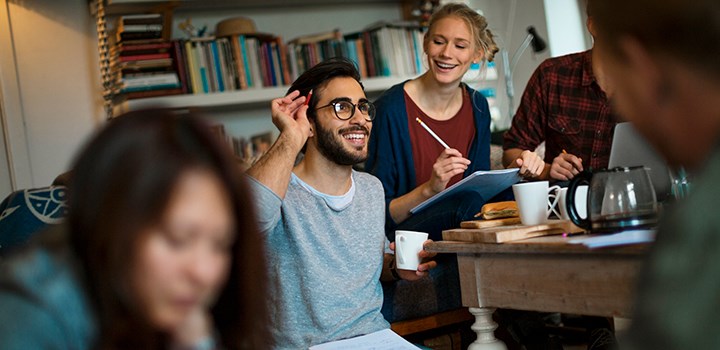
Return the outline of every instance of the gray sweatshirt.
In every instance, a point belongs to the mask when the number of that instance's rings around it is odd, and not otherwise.
[[[380,181],[372,175],[353,171],[353,187],[344,196],[329,196],[316,191],[293,174],[284,200],[256,180],[250,181],[255,189],[260,226],[267,236],[272,328],[279,349],[298,349],[325,342],[366,334],[390,327],[380,312],[383,300],[383,294],[379,280],[382,268],[383,254],[389,248],[384,232],[384,193]]]

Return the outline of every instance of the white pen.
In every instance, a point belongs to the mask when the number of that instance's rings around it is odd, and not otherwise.
[[[427,131],[429,132],[431,136],[437,140],[445,149],[449,149],[450,147],[436,134],[423,122],[418,118],[420,117],[416,117],[416,121]]]

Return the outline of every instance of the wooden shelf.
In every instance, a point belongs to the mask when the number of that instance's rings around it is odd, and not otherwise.
[[[91,0],[91,10],[98,18],[98,33],[106,27],[106,16],[114,16],[152,11],[167,10],[175,12],[180,11],[202,11],[228,9],[240,9],[261,8],[270,11],[285,11],[280,8],[297,7],[350,6],[361,4],[392,4],[405,5],[415,0],[240,0],[171,0],[167,1],[155,0]],[[285,94],[289,86],[261,87],[229,92],[217,92],[206,94],[188,94],[136,99],[125,101],[118,100],[106,103],[106,110],[109,116],[115,116],[127,112],[146,108],[189,109],[209,112],[227,110],[239,110],[257,108],[269,108],[270,101]],[[368,78],[362,81],[366,91],[370,95],[379,93],[394,85],[414,77],[410,76],[403,77],[393,76]],[[99,5],[103,7],[102,16],[98,16],[97,11]]]
[[[155,107],[174,109],[197,109],[204,110],[219,109],[242,108],[257,106],[268,107],[271,100],[284,95],[289,86],[251,89],[207,94],[193,94],[177,95],[130,100],[115,105],[113,111],[115,116],[125,112],[146,108]],[[379,92],[413,77],[375,77],[362,80],[366,92]]]

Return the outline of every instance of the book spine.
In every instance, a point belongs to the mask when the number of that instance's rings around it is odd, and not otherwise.
[[[216,91],[223,92],[225,91],[224,75],[222,71],[222,64],[220,56],[220,52],[218,48],[218,44],[217,40],[215,40],[210,42],[212,53],[213,62],[215,75],[217,84],[216,87]]]
[[[239,38],[239,43],[243,60],[244,67],[244,71],[246,76],[247,84],[248,87],[255,86],[254,83],[255,79],[253,76],[250,65],[251,59],[248,54],[247,46],[248,47],[245,36],[240,35]]]
[[[158,90],[169,89],[179,89],[179,84],[175,83],[176,84],[168,83],[156,83],[158,84],[144,85],[130,86],[126,87],[122,87],[120,93],[124,93],[142,91]]]
[[[290,82],[294,81],[299,76],[298,67],[298,62],[300,59],[297,54],[296,44],[291,43],[286,46],[288,56],[288,60],[290,67],[290,74],[291,78]]]
[[[172,42],[173,52],[174,56],[174,60],[173,60],[183,93],[188,93],[188,81],[185,57],[183,53],[183,49],[184,45],[181,41],[176,40]]]
[[[362,78],[367,78],[368,76],[368,70],[365,52],[363,49],[364,46],[362,38],[358,38],[355,43],[356,47],[356,51],[358,56],[358,62],[360,73]]]
[[[121,81],[123,86],[124,87],[128,87],[143,86],[159,84],[179,84],[179,79],[176,73],[172,71],[172,73],[157,74],[145,75],[140,75],[132,77],[123,77]]]
[[[233,56],[231,51],[230,42],[228,38],[220,38],[219,43],[220,47],[219,47],[222,66],[220,67],[222,68],[226,91],[233,91],[238,90],[237,75],[236,66],[233,60]]]
[[[131,99],[146,98],[164,96],[177,95],[182,94],[182,89],[178,88],[173,89],[149,90],[145,91],[129,92],[123,95],[126,99],[130,100]]]
[[[238,81],[240,89],[248,89],[248,82],[245,67],[246,64],[240,46],[240,40],[239,36],[235,35],[230,37],[230,44],[232,49],[233,61],[235,63]]]
[[[202,88],[202,92],[206,94],[209,93],[209,84],[204,52],[203,43],[198,42],[195,48],[196,58],[196,62],[198,62],[198,70]]]
[[[376,76],[376,71],[373,57],[372,45],[371,41],[372,41],[371,33],[367,32],[363,32],[364,52],[366,57],[368,68],[368,77],[372,77]]]
[[[163,27],[162,24],[125,24],[120,27],[124,33],[133,32],[145,32],[162,31]]]
[[[209,42],[203,42],[203,51],[206,69],[206,73],[208,78],[208,83],[209,87],[208,88],[209,92],[213,92],[217,91],[217,81],[215,76],[214,61],[212,54],[211,46]]]
[[[130,40],[158,39],[162,39],[162,31],[131,32],[122,32],[118,31],[116,35],[118,42],[122,42]]]
[[[145,54],[141,55],[123,56],[119,56],[119,61],[122,62],[134,61],[143,60],[159,59],[164,58],[170,58],[170,53],[157,53],[155,54]]]
[[[199,73],[197,63],[196,61],[195,46],[191,41],[185,41],[185,57],[188,64],[188,69],[191,85],[190,83],[191,89],[193,94],[197,94],[201,92],[201,86]]]
[[[394,64],[394,53],[391,39],[389,31],[389,28],[385,27],[386,28],[381,28],[378,32],[379,56],[381,63],[382,71],[381,69],[382,76],[391,76],[392,74]]]
[[[260,59],[258,52],[257,44],[258,44],[257,40],[253,38],[246,39],[247,47],[248,59],[249,59],[252,76],[253,87],[261,87],[263,82],[262,77]]]
[[[282,44],[282,39],[278,36],[277,43],[279,49],[279,53],[280,63],[282,74],[282,80],[283,80],[281,84],[286,85],[290,85],[292,82],[290,69],[290,65],[288,62],[288,53],[286,45]]]
[[[148,51],[152,50],[160,53],[162,49],[170,49],[172,45],[169,43],[148,43],[146,44],[119,44],[111,49],[111,51],[118,51],[121,55],[125,53],[129,53],[130,54],[134,51]]]
[[[273,62],[273,51],[272,46],[270,42],[266,42],[263,46],[265,50],[268,74],[269,82],[268,86],[277,86],[277,78],[275,75],[275,70]]]
[[[273,67],[273,71],[275,79],[274,86],[279,86],[283,85],[283,74],[281,64],[279,48],[276,42],[272,42],[270,46],[271,50],[271,55]]]

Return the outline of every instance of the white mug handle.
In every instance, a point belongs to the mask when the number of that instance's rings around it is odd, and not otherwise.
[[[400,246],[402,246],[396,242],[396,246],[395,250],[396,250],[395,255],[397,263],[402,264],[400,265],[404,264],[403,255],[400,250]],[[404,242],[405,241],[405,237],[402,235],[401,235],[397,237],[396,241]]]
[[[561,187],[556,184],[548,189],[548,204],[549,208],[546,215],[548,218],[552,212],[559,218],[562,217],[558,210],[557,205],[560,197],[558,193]]]

